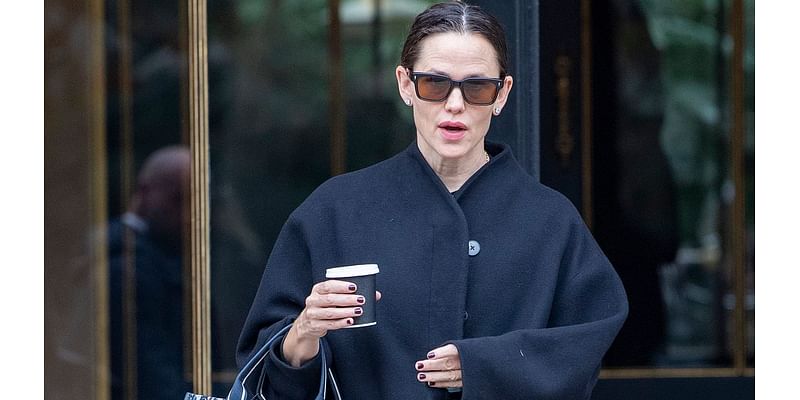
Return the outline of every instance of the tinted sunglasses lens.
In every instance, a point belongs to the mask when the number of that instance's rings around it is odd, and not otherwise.
[[[462,89],[464,96],[468,102],[475,104],[489,104],[493,103],[499,90],[498,85],[495,81],[475,79],[474,80],[470,79],[463,82]]]
[[[448,78],[435,76],[417,76],[416,83],[419,97],[426,100],[439,101],[445,99],[449,92],[451,83]]]

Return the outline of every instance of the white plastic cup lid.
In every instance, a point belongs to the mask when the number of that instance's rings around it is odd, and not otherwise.
[[[337,278],[342,278],[364,276],[379,274],[379,269],[377,264],[361,264],[359,265],[354,265],[331,268],[326,269],[326,278],[330,279]]]

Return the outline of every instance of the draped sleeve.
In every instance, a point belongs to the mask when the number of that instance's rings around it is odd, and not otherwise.
[[[573,219],[560,261],[558,281],[547,327],[536,329],[520,329],[496,336],[470,338],[451,341],[458,349],[461,358],[463,378],[463,400],[469,400],[492,398],[515,399],[588,399],[596,382],[602,358],[621,327],[628,313],[628,304],[624,289],[618,276],[582,221]]]

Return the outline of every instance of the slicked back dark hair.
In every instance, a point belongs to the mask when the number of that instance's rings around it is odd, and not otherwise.
[[[405,42],[399,64],[411,70],[419,57],[420,43],[430,35],[440,33],[452,32],[464,34],[468,33],[480,35],[490,42],[495,51],[500,69],[500,76],[503,77],[508,74],[508,53],[505,32],[497,19],[477,6],[458,1],[450,1],[433,5],[421,13],[415,18]]]

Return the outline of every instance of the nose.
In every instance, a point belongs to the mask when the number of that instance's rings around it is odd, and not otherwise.
[[[462,112],[465,108],[465,103],[462,92],[460,87],[456,86],[451,91],[446,100],[445,107],[446,110],[452,113],[458,113]]]

